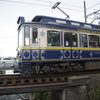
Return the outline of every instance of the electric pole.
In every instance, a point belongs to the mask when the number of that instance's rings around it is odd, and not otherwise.
[[[90,16],[93,16],[93,19],[91,23],[91,24],[96,20],[98,21],[98,25],[100,25],[100,9],[87,15],[86,15],[86,4],[84,0],[84,18],[85,18],[85,23],[87,23],[87,18],[89,18]],[[94,16],[93,15],[94,15]]]
[[[84,13],[85,23],[87,23],[86,11],[86,5],[84,0]]]

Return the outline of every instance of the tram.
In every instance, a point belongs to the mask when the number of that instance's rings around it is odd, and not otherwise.
[[[22,73],[23,77],[25,75],[30,75],[33,73],[41,72],[46,73],[64,72],[80,70],[89,70],[100,69],[100,26],[98,25],[91,24],[75,21],[58,18],[46,16],[35,16],[32,20],[31,22],[26,22],[24,17],[19,17],[17,22],[18,26],[18,49],[17,47],[18,55],[17,53],[18,59],[18,66],[15,72],[19,72]]]

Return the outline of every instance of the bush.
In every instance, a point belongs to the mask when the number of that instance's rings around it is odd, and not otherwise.
[[[35,92],[33,95],[34,100],[50,100],[50,92]]]
[[[95,89],[89,93],[85,96],[86,100],[100,100],[100,83],[98,87],[98,88]]]
[[[3,74],[2,70],[1,72],[0,70],[0,74]]]
[[[89,81],[87,83],[87,95],[85,95],[86,100],[100,100],[100,76],[94,76],[92,77],[91,77]]]

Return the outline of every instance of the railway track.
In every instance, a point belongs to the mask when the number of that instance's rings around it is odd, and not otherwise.
[[[18,86],[22,85],[20,86],[25,85],[33,85],[40,84],[55,83],[68,82],[68,77],[72,76],[87,75],[97,74],[100,73],[100,70],[91,70],[87,71],[75,72],[64,73],[60,74],[48,75],[41,74],[29,76],[24,77],[26,76],[21,76],[21,74],[15,75],[0,75],[0,87],[7,86]]]
[[[0,95],[18,94],[21,93],[30,93],[44,91],[48,91],[59,90],[72,86],[70,87],[75,86],[84,85],[87,83],[84,81],[80,83],[80,80],[78,83],[74,82],[73,84],[70,84],[68,77],[73,76],[83,76],[81,77],[89,75],[100,74],[100,70],[90,70],[92,71],[88,71],[74,72],[64,73],[60,74],[48,75],[39,74],[41,75],[35,75],[24,77],[20,75],[22,74],[14,75],[0,75]]]

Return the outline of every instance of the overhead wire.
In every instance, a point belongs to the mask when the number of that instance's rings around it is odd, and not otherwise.
[[[67,4],[63,3],[65,4],[62,3],[61,5],[69,6],[79,8],[83,9],[83,7],[81,6],[71,5]],[[54,2],[44,0],[34,0],[37,1],[50,3],[56,3]],[[100,3],[98,3],[86,9],[93,11],[95,9],[89,9],[96,6],[100,4]],[[63,8],[66,9],[73,10],[73,9],[67,8]],[[80,11],[82,10],[78,10],[74,9],[74,10],[81,12]],[[86,12],[91,13],[89,11]],[[83,10],[82,12],[84,12]]]
[[[10,0],[0,0],[0,1],[7,2],[18,3],[23,4],[36,5],[41,6],[50,7],[50,5],[47,5],[34,3],[23,2]],[[78,11],[83,13],[84,11],[83,10],[79,10],[70,8],[61,7],[61,8],[69,10]],[[81,8],[82,9],[84,7],[74,5],[64,4],[62,2],[62,5],[74,7]],[[43,0],[35,0],[33,1],[37,1],[49,3],[51,4],[52,3],[56,3],[54,2]],[[88,9],[89,9],[99,4],[100,4],[100,3],[97,4],[91,7],[87,8]],[[89,11],[88,13],[90,13]]]
[[[80,8],[84,8],[83,7],[74,5],[65,4],[61,3],[62,5],[74,7]],[[34,0],[37,1],[50,3],[55,3],[57,2],[53,2],[44,0]]]
[[[33,1],[38,1],[43,2],[50,3],[51,1],[39,0],[35,0]],[[54,3],[56,2],[51,2]]]
[[[74,10],[72,11],[84,12],[83,10],[80,10],[68,8],[60,7],[63,9]]]
[[[63,3],[65,4],[62,3],[62,5],[63,5],[67,6],[65,5],[70,6],[80,8],[84,8],[81,6],[71,5],[67,4]],[[37,1],[50,3],[55,3],[57,2],[53,2],[44,0],[34,0]],[[100,2],[88,8],[87,9],[91,8],[100,4]]]
[[[50,7],[50,5],[39,4],[33,3],[23,2],[10,0],[0,0],[1,1],[6,2],[10,2],[23,4],[36,5],[41,6]],[[62,4],[62,5],[74,7],[80,8],[84,8],[80,6],[66,4]],[[63,9],[72,10],[74,11],[85,12],[82,10],[73,9],[69,8],[64,8],[63,6]],[[34,0],[37,1],[49,3],[56,3],[54,2],[44,0]],[[89,9],[100,4],[100,2],[96,4],[86,9]],[[61,6],[61,8],[62,8],[62,7]]]
[[[100,4],[100,2],[96,4],[86,9],[90,9]]]
[[[37,1],[42,2],[51,3],[48,5],[41,4],[33,3],[23,2],[11,0],[0,0],[0,1],[7,2],[18,3],[23,4],[36,5],[40,6],[51,7],[51,5],[49,5],[56,2],[54,2],[43,0],[34,0]],[[70,10],[81,12],[82,12],[83,14],[84,10],[79,10],[71,8],[66,8],[61,6],[64,5],[71,6],[71,7],[84,8],[80,6],[71,5],[67,4],[62,4],[60,7],[60,8]],[[94,7],[100,4],[100,3],[96,4],[86,9],[89,9],[90,11],[90,8]],[[88,11],[87,11],[87,13],[92,13]]]
[[[35,5],[44,6],[48,7],[48,5],[45,5],[33,3],[21,2],[17,1],[5,0],[0,0],[1,1],[6,2],[10,2],[23,4]]]
[[[36,5],[41,6],[50,7],[50,5],[46,5],[33,3],[23,2],[16,1],[6,0],[0,0],[1,1],[6,2],[10,2],[23,4]],[[84,12],[81,10],[74,9],[66,8],[65,8],[61,7],[61,8],[69,10],[77,11]],[[39,1],[40,0],[38,0],[38,1]]]

